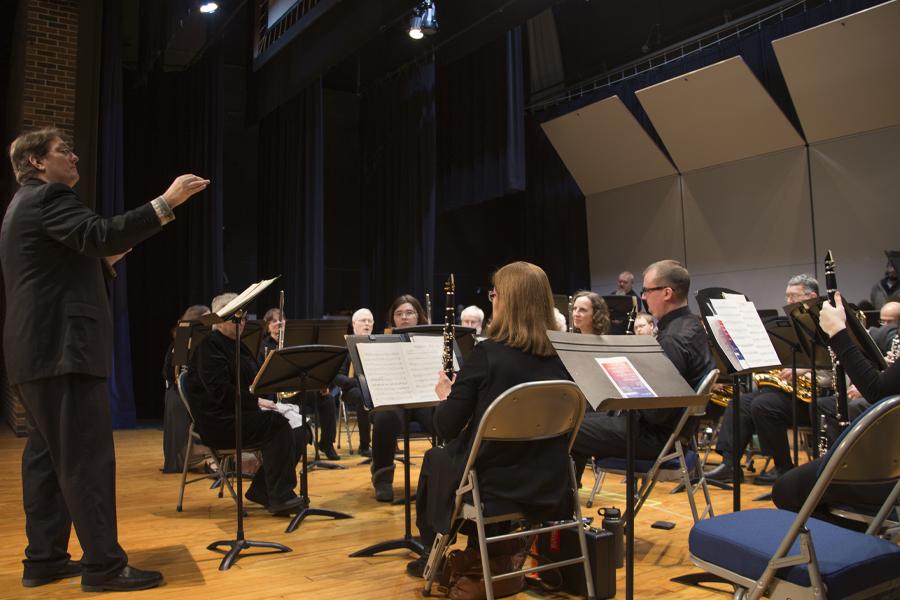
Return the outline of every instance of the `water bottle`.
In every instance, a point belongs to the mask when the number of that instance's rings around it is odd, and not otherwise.
[[[624,528],[625,524],[621,515],[621,511],[617,508],[604,508],[599,511],[603,516],[601,528],[612,533],[614,537],[614,550],[615,568],[622,568],[624,564]]]

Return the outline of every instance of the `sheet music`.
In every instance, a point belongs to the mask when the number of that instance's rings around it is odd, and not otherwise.
[[[374,407],[435,403],[439,402],[435,389],[441,367],[442,344],[424,343],[393,343],[389,344],[369,343],[356,344]]]
[[[729,295],[727,299],[711,299],[712,306],[716,313],[717,324],[712,328],[718,342],[721,338],[729,346],[723,348],[732,352],[740,365],[741,369],[769,367],[780,365],[781,363],[753,303],[748,301],[742,296]],[[708,318],[710,325],[715,324]]]
[[[420,344],[424,344],[436,347],[438,355],[442,358],[438,368],[442,368],[443,344],[443,336],[437,335],[422,335],[411,335],[409,336],[412,342]],[[459,371],[459,365],[457,359],[455,350],[454,349],[453,356],[454,371]]]
[[[225,306],[215,313],[220,319],[226,319],[231,316],[244,304],[250,299],[270,286],[278,277],[260,281],[249,286],[235,298]]]

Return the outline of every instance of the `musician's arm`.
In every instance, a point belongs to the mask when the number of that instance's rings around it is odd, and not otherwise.
[[[475,414],[479,395],[479,389],[486,380],[488,368],[487,352],[480,345],[475,348],[458,374],[447,399],[439,404],[434,415],[434,427],[440,438],[448,441],[454,439],[470,421]]]
[[[900,361],[895,362],[884,371],[879,371],[865,356],[862,351],[853,341],[846,329],[841,329],[830,338],[830,344],[844,368],[851,381],[858,389],[862,396],[872,403],[894,394],[900,393]]]

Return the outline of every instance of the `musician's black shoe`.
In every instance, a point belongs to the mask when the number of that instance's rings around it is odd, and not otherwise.
[[[51,583],[55,581],[80,575],[82,572],[82,567],[80,561],[69,560],[67,564],[54,571],[41,576],[32,576],[24,575],[21,581],[24,587],[37,587]]]
[[[394,498],[393,485],[394,465],[390,465],[373,472],[372,481],[375,492],[375,499],[380,502],[392,502]]]
[[[319,450],[328,460],[333,461],[337,461],[342,460],[340,456],[336,451],[333,445],[319,445]]]
[[[785,469],[783,470],[775,467],[770,470],[755,477],[753,484],[770,486],[774,484],[776,480],[789,471],[789,469]]]
[[[266,507],[269,503],[267,493],[256,489],[252,484],[245,494],[245,498],[249,501]]]
[[[89,584],[81,583],[82,591],[92,592],[115,591],[125,592],[130,591],[142,590],[156,587],[163,583],[163,576],[160,572],[154,571],[147,571],[134,568],[129,565],[124,568],[117,576],[113,578],[98,584]]]
[[[429,554],[424,554],[415,560],[407,563],[406,568],[407,574],[419,578],[423,578],[425,568],[429,559]]]
[[[722,463],[710,471],[706,472],[705,476],[709,480],[713,480],[725,483],[733,482],[733,470],[730,460],[723,460]],[[740,481],[743,482],[743,472],[740,475]]]
[[[365,457],[370,457],[372,456],[371,449],[368,447],[364,448],[359,449],[359,455]]]
[[[268,505],[267,509],[271,514],[280,516],[292,514],[298,512],[307,506],[307,502],[302,496],[295,496],[292,498],[284,502]]]

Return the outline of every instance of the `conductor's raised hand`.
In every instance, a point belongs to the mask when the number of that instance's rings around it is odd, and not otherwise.
[[[170,208],[173,209],[184,202],[191,196],[205,189],[209,185],[210,180],[191,174],[186,174],[176,177],[163,196]]]
[[[835,304],[834,308],[829,302],[824,303],[820,312],[820,326],[831,338],[846,327],[846,314],[841,295],[838,291],[835,295]]]
[[[439,378],[435,388],[435,392],[440,400],[444,400],[449,396],[452,386],[456,379],[456,374],[453,375],[453,379],[448,378],[446,374],[443,370],[439,370]]]

